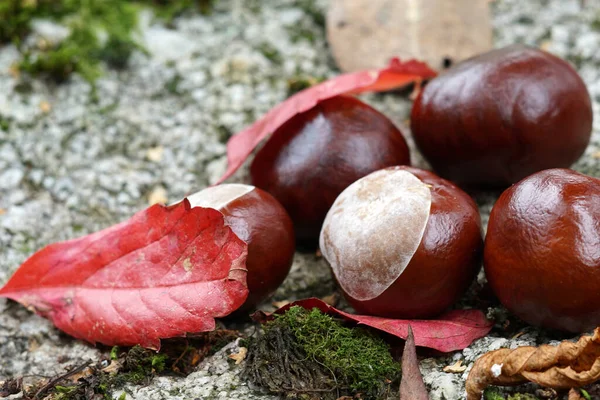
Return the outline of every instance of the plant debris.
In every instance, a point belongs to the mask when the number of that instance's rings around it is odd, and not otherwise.
[[[34,385],[26,388],[21,379],[11,379],[3,383],[0,387],[0,398],[23,391],[23,399],[28,400],[49,398],[56,400],[112,399],[113,392],[129,384],[136,385],[148,384],[155,376],[166,374],[185,376],[194,371],[198,364],[207,356],[216,352],[226,344],[240,337],[240,332],[231,330],[221,329],[210,332],[206,332],[184,339],[180,338],[166,340],[160,352],[147,349],[137,346],[130,348],[120,348],[116,346],[111,349],[107,357],[96,362],[88,362],[72,368],[64,374],[38,382]]]
[[[424,63],[414,60],[403,62],[394,57],[386,68],[375,70],[367,70],[341,75],[307,88],[298,92],[273,108],[262,117],[251,125],[229,139],[227,145],[227,156],[228,164],[227,169],[217,183],[221,183],[235,173],[263,140],[268,139],[273,132],[291,118],[300,113],[310,110],[321,101],[341,95],[354,95],[367,92],[381,92],[400,88],[435,77],[437,73]]]
[[[501,394],[498,388],[489,388],[485,390],[483,396],[483,400],[541,400],[532,394],[526,393],[521,393],[506,395]]]
[[[344,326],[343,322],[324,314],[318,309],[308,310],[299,306],[295,306],[265,324],[263,334],[251,340],[248,346],[249,350],[243,376],[251,382],[278,394],[298,398],[305,396],[318,396],[323,399],[337,399],[344,395],[361,395],[363,399],[381,399],[384,394],[390,391],[390,383],[399,378],[400,366],[393,359],[385,342],[364,328],[351,328]]]
[[[19,393],[22,390],[23,380],[22,378],[12,378],[7,380],[0,385],[0,398],[4,397],[8,397],[10,395]]]
[[[516,385],[530,381],[546,387],[558,389],[566,389],[581,387],[592,383],[600,379],[600,328],[596,328],[593,335],[586,335],[581,337],[578,342],[563,341],[558,346],[542,345],[538,347],[526,346],[513,349],[502,349],[489,352],[477,359],[466,381],[467,400],[479,400],[485,388],[490,385],[505,386]]]
[[[440,351],[447,352],[464,349],[476,339],[483,337],[490,331],[493,325],[480,310],[471,309],[461,310],[452,310],[445,313],[433,320],[404,320],[352,314],[341,311],[316,298],[310,298],[290,303],[277,310],[273,314],[280,314],[285,312],[293,306],[298,306],[308,309],[316,308],[329,315],[340,318],[353,323],[370,327],[402,339],[406,339],[408,335],[408,326],[410,325],[414,333],[416,346],[426,347]],[[267,315],[259,311],[252,316],[256,320],[263,322],[272,318],[272,315]]]
[[[51,320],[56,327],[75,337],[93,343],[130,346],[138,344],[145,347],[156,349],[160,348],[160,339],[183,336],[188,332],[202,332],[215,330],[215,318],[225,316],[238,309],[245,301],[248,293],[245,266],[247,247],[224,222],[222,213],[210,208],[192,207],[186,199],[169,207],[155,205],[137,213],[130,219],[107,229],[76,239],[50,245],[37,252],[22,264],[0,291],[0,297],[7,297]]]
[[[463,372],[468,368],[462,364],[462,360],[459,360],[454,363],[455,364],[449,365],[443,368],[443,372],[450,373],[461,373]]]
[[[413,332],[409,324],[408,337],[407,337],[402,358],[402,377],[400,385],[400,400],[428,400],[429,398],[427,390],[424,383],[422,375],[419,369],[419,363],[417,358]]]
[[[150,7],[155,15],[168,24],[176,17],[188,11],[199,12],[205,14],[210,12],[216,0],[104,0],[100,1],[80,0],[3,0],[0,4],[0,44],[11,42],[17,45],[23,56],[15,69],[35,75],[43,75],[57,81],[64,81],[75,71],[92,84],[102,74],[101,61],[114,68],[124,68],[134,50],[146,52],[135,36],[138,29],[138,15],[141,9]],[[30,45],[25,39],[31,32],[32,22],[37,19],[48,19],[64,25],[69,28],[69,35],[58,43],[49,43],[45,40],[38,41],[35,45]]]

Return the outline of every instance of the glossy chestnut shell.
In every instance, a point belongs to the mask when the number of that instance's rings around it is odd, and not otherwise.
[[[411,117],[411,128],[417,146],[439,175],[463,186],[492,187],[505,187],[533,173],[547,168],[568,167],[581,156],[590,139],[592,124],[592,113],[590,97],[584,83],[577,73],[567,62],[541,50],[520,46],[510,46],[477,56],[460,63],[441,74],[426,85],[414,104]]]
[[[383,171],[408,171],[430,188],[431,198],[429,215],[417,248],[405,269],[400,275],[388,288],[375,298],[367,300],[359,300],[354,298],[341,288],[347,300],[358,313],[403,319],[432,317],[444,311],[461,297],[472,282],[480,268],[483,244],[479,211],[473,199],[454,184],[437,176],[431,172],[411,167],[402,166],[389,168]],[[368,231],[369,245],[363,246],[358,252],[359,256],[349,260],[350,265],[340,267],[355,267],[362,270],[360,285],[368,285],[372,269],[387,264],[393,264],[398,253],[395,249],[387,249],[387,259],[378,258],[377,247],[371,244],[373,234],[389,238],[381,242],[385,245],[389,244],[391,236],[407,234],[394,230],[384,231],[367,223],[364,227],[357,227],[358,231]],[[322,250],[328,240],[328,247],[333,248],[329,259],[330,263],[343,259],[334,237],[323,237],[330,219],[328,215],[321,236]],[[348,201],[340,204],[337,200],[330,213],[347,213]],[[390,216],[395,210],[391,208],[381,211]],[[375,215],[373,220],[384,219],[387,215]],[[362,247],[358,240],[355,246]],[[328,258],[325,250],[323,255]]]
[[[387,117],[356,98],[341,96],[319,102],[315,107],[290,119],[273,133],[272,137],[257,154],[250,168],[252,184],[272,194],[287,210],[293,221],[297,239],[304,245],[315,247],[326,214],[337,196],[350,184],[371,172],[385,167],[410,163],[409,149],[401,133]]]
[[[295,251],[295,241],[292,221],[285,210],[274,197],[262,190],[249,185],[235,184],[223,184],[208,188],[189,197],[192,207],[196,205],[215,208],[223,214],[225,222],[239,238],[248,244],[248,254],[246,263],[249,294],[241,310],[245,311],[251,309],[267,298],[271,296],[284,280],[290,271]]]
[[[491,287],[503,305],[510,311],[528,323],[571,332],[583,332],[600,325],[600,180],[567,169],[552,169],[539,172],[510,187],[502,194],[491,212],[485,244],[484,257],[485,272]]]

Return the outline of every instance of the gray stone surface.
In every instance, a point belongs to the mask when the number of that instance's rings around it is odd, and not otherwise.
[[[7,129],[0,128],[0,284],[4,284],[25,258],[48,243],[81,236],[123,220],[148,205],[149,198],[164,189],[171,202],[213,183],[225,168],[225,141],[286,97],[288,80],[300,77],[331,77],[337,73],[327,49],[320,17],[326,8],[327,1],[293,0],[248,1],[222,0],[212,15],[179,18],[172,30],[155,23],[150,16],[143,17],[142,37],[152,55],[135,54],[126,71],[107,71],[98,83],[98,101],[94,103],[89,85],[76,76],[64,85],[52,85],[40,80],[16,79],[10,72],[10,66],[19,56],[14,46],[0,47],[0,117]],[[600,176],[600,67],[600,3],[596,1],[554,0],[497,0],[493,2],[496,46],[520,42],[541,46],[574,63],[588,85],[594,103],[595,121],[592,143],[575,168],[591,175]],[[51,324],[12,303],[0,299],[0,379],[27,374],[53,375],[88,358],[96,358],[100,351],[60,334]],[[227,361],[226,355],[238,346],[234,342],[203,363],[196,372],[185,378],[157,377],[150,386],[128,388],[130,399],[266,399],[271,398],[250,389],[238,378],[240,368]],[[469,367],[477,356],[490,349],[548,342],[544,333],[528,327],[518,339],[491,336],[477,341],[466,350],[442,357],[423,359],[421,365],[433,400],[464,398],[464,374],[445,374],[441,368],[460,359]],[[312,255],[298,254],[291,274],[275,296],[277,300],[329,294],[334,286],[325,263]],[[396,95],[366,95],[362,98],[396,121],[412,144],[406,124],[410,108],[409,99]],[[482,194],[477,198],[485,221],[495,199],[493,194]],[[64,35],[58,28],[42,24],[37,27],[37,35]],[[414,164],[426,166],[419,154],[413,150]],[[233,180],[247,180],[247,170],[241,170]],[[490,312],[501,316],[501,309]]]

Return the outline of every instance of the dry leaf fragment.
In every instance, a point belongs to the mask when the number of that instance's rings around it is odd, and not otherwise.
[[[492,29],[490,7],[486,1],[478,0],[431,0],[425,1],[403,0],[332,0],[327,15],[327,38],[338,66],[344,71],[383,67],[392,56],[423,59],[435,69],[442,69],[447,58],[455,62],[492,49]]]
[[[454,364],[447,366],[443,368],[443,372],[450,373],[460,373],[464,372],[467,368],[466,366],[462,365],[462,360],[457,360]]]
[[[402,377],[400,385],[400,400],[428,400],[429,398],[419,367],[418,358],[417,360],[414,336],[410,324],[408,327],[408,336],[406,341],[402,358]]]
[[[6,210],[1,208],[0,209],[0,215],[2,215],[6,213]]]
[[[327,304],[334,307],[337,305],[340,299],[340,297],[339,293],[335,292],[331,294],[323,297],[320,299]]]
[[[584,400],[584,397],[582,396],[580,391],[575,389],[576,388],[571,388],[571,389],[569,392],[568,400]]]
[[[600,151],[597,151],[593,153],[592,156],[593,158],[600,159]]]
[[[230,354],[228,357],[231,359],[235,360],[235,364],[237,365],[241,364],[244,359],[246,358],[248,350],[246,347],[240,347],[237,353]]]
[[[490,385],[508,386],[520,384],[530,381],[546,387],[558,389],[566,389],[588,385],[600,379],[600,328],[596,328],[592,336],[586,335],[581,337],[577,343],[563,341],[558,346],[542,345],[538,347],[526,346],[513,349],[502,349],[486,353],[476,361],[466,380],[467,400],[479,400],[485,388]]]
[[[111,360],[111,362],[109,365],[102,369],[102,371],[106,373],[113,374],[113,375],[117,373],[122,369],[123,365],[117,360]]]

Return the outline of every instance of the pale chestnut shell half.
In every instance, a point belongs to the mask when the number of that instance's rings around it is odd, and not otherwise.
[[[337,198],[327,215],[320,234],[320,248],[323,255],[330,265],[339,284],[346,293],[356,300],[370,300],[379,296],[395,282],[404,271],[420,245],[429,218],[431,206],[431,188],[410,172],[391,168],[374,172],[360,179],[345,189]]]
[[[215,186],[209,187],[187,197],[192,207],[205,207],[220,210],[233,201],[241,197],[255,189],[255,186],[240,184],[222,184]]]

